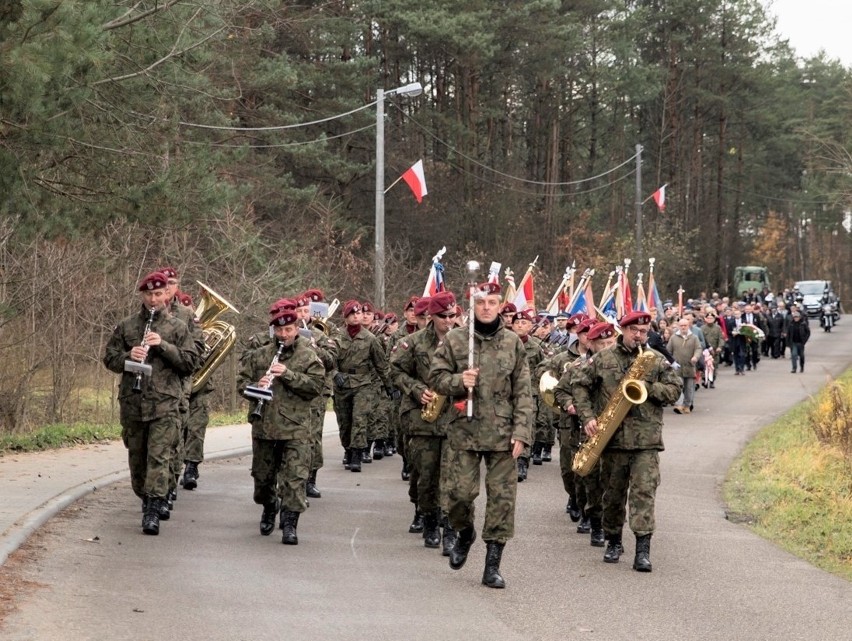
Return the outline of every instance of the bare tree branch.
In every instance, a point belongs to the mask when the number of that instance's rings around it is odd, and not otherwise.
[[[130,14],[142,3],[138,2],[123,15],[109,22],[103,24],[101,28],[105,31],[116,29],[142,20],[158,12],[167,10],[181,0],[170,0],[164,4],[156,6],[148,10],[134,16]]]

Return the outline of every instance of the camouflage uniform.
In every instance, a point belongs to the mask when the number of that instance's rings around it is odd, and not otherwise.
[[[340,429],[341,444],[347,449],[356,449],[360,452],[368,447],[368,432],[375,413],[375,383],[376,377],[387,390],[390,386],[389,369],[386,355],[379,340],[365,328],[361,328],[354,338],[350,337],[347,331],[342,331],[339,340],[338,363],[338,373],[335,378],[334,407]]]
[[[658,352],[654,352],[658,359],[643,380],[648,392],[648,401],[631,408],[621,425],[614,433],[601,458],[601,476],[604,487],[603,502],[603,527],[608,539],[620,538],[625,518],[625,506],[629,503],[629,526],[637,537],[652,534],[655,528],[654,505],[656,489],[660,481],[659,464],[659,452],[663,450],[662,429],[663,405],[675,403],[681,392],[681,378]],[[598,415],[606,405],[638,354],[638,350],[629,351],[623,344],[623,337],[619,337],[615,346],[598,354],[583,367],[577,369],[573,379],[572,392],[580,423],[584,426]]]
[[[421,396],[429,387],[427,383],[433,354],[440,342],[431,322],[427,327],[399,341],[391,357],[391,371],[395,385],[403,394],[400,403],[400,412],[406,423],[409,437],[408,456],[416,472],[416,491],[412,492],[414,500],[420,512],[425,515],[433,515],[440,509],[446,510],[446,479],[449,463],[446,442],[447,424],[453,417],[446,404],[436,422],[425,422],[421,416]]]
[[[480,491],[480,466],[483,458],[486,464],[486,511],[482,537],[484,541],[503,544],[514,535],[514,521],[517,481],[516,465],[512,457],[512,439],[530,445],[533,410],[529,369],[524,346],[516,334],[498,324],[496,331],[486,336],[476,331],[474,338],[474,366],[479,368],[478,382],[474,388],[474,420],[468,421],[464,413],[450,407],[450,423],[447,428],[449,444],[452,449],[453,471],[449,480],[448,507],[450,525],[457,531],[472,529],[474,522],[474,501]],[[468,328],[457,328],[450,331],[434,354],[429,379],[434,390],[449,397],[447,403],[467,399],[467,392],[462,381],[462,373],[467,369],[468,353]]]
[[[181,403],[185,402],[184,381],[199,367],[201,354],[186,322],[175,317],[165,310],[156,313],[150,330],[160,335],[164,343],[150,348],[146,362],[152,366],[152,374],[141,378],[141,393],[132,392],[137,374],[124,371],[124,363],[133,347],[140,345],[150,313],[141,305],[139,312],[121,321],[115,328],[106,346],[103,362],[109,370],[122,375],[118,394],[123,441],[127,449],[133,491],[141,498],[165,499],[170,489],[170,461],[179,433]]]
[[[325,378],[322,393],[311,402],[311,458],[310,471],[311,479],[315,480],[317,471],[324,466],[322,441],[323,435],[324,420],[327,403],[333,392],[333,375],[337,365],[338,341],[337,335],[329,336],[313,325],[311,329],[313,340],[312,344],[325,369]]]
[[[322,392],[325,373],[321,360],[303,337],[297,336],[292,346],[283,350],[279,363],[286,365],[287,370],[273,379],[271,390],[274,396],[265,405],[261,419],[252,422],[252,438],[253,454],[251,475],[254,479],[254,502],[263,505],[273,504],[280,497],[282,511],[302,513],[306,508],[305,484],[308,478],[311,459],[311,403]],[[247,386],[256,384],[266,373],[278,349],[276,341],[245,354],[237,383],[241,394]]]

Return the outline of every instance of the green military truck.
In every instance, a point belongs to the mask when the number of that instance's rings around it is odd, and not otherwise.
[[[771,291],[771,287],[767,268],[762,266],[739,266],[735,268],[733,284],[734,284],[734,295],[736,299],[740,299],[745,293],[753,288],[759,293],[765,288]]]

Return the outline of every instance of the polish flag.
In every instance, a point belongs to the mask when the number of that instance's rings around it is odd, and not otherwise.
[[[513,301],[518,311],[521,311],[531,309],[535,310],[533,277],[530,275],[523,280],[520,287],[517,292]]]
[[[663,185],[656,191],[652,194],[652,198],[653,198],[660,212],[664,212],[666,207],[665,202],[665,191],[667,185]]]
[[[422,160],[419,160],[402,175],[402,179],[406,182],[412,191],[418,203],[422,203],[422,197],[428,194]]]

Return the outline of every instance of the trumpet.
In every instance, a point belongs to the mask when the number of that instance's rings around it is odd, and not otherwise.
[[[249,416],[250,422],[261,419],[263,415],[263,411],[266,403],[273,398],[273,393],[271,389],[271,380],[269,386],[247,386],[243,394],[246,398],[252,398],[258,401]],[[272,368],[279,362],[281,355],[285,347],[283,343],[279,343],[277,351],[267,371],[263,378],[270,376],[272,372]]]
[[[143,332],[141,343],[142,347],[146,348],[146,355],[142,362],[138,362],[130,359],[124,360],[124,372],[135,372],[136,376],[132,390],[135,393],[141,393],[142,389],[142,380],[143,376],[150,376],[152,372],[152,366],[145,362],[147,359],[147,336],[151,330],[152,323],[157,310],[154,308],[149,309],[149,316]]]

